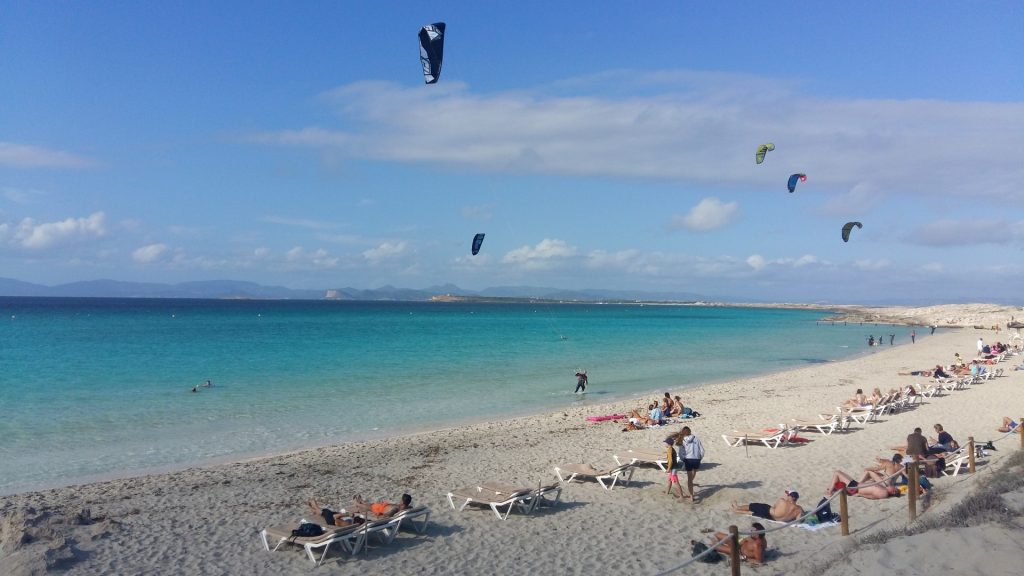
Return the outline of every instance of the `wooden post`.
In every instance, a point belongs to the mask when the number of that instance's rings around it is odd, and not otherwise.
[[[975,443],[973,436],[968,438],[969,464],[969,472],[973,474],[976,470]]]
[[[1018,422],[1018,426],[1016,429],[1020,439],[1020,445],[1023,450],[1024,448],[1024,429],[1021,428],[1024,426],[1024,421],[1020,417],[1017,422]]]
[[[917,498],[920,485],[919,478],[919,468],[918,461],[915,460],[909,463],[908,476],[908,488],[907,492],[910,521],[912,522],[916,519],[917,513]]]
[[[733,525],[728,527],[730,538],[731,576],[740,576],[740,552],[738,530],[737,526]]]
[[[846,490],[845,488],[841,490],[839,499],[840,503],[841,529],[841,535],[845,536],[849,535],[848,503]]]

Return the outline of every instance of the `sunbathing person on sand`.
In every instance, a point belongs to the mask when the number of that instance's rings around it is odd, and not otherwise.
[[[767,548],[767,542],[763,532],[765,529],[763,525],[755,521],[752,525],[751,531],[762,532],[761,534],[755,534],[739,539],[740,553],[740,560],[758,564],[763,563],[764,558],[764,554]],[[716,551],[726,554],[731,554],[731,546],[728,541],[715,547]],[[711,543],[714,544],[729,536],[729,534],[721,532],[715,532]]]
[[[739,514],[747,514],[766,519],[784,522],[788,522],[799,518],[803,513],[803,509],[799,506],[796,503],[799,496],[798,492],[787,490],[784,496],[779,498],[774,504],[770,506],[764,503],[751,503],[745,506],[732,502],[731,512]]]
[[[877,500],[883,499],[900,494],[895,484],[889,485],[882,483],[884,477],[877,472],[869,472],[867,481],[873,484],[862,486],[848,474],[840,470],[836,470],[828,488],[825,492],[826,496],[831,496],[835,491],[845,489],[848,495]]]
[[[1003,433],[1008,433],[1014,431],[1017,433],[1021,433],[1021,428],[1019,423],[1008,417],[1003,417],[1002,422],[1002,426],[996,430]]]
[[[860,481],[862,483],[870,481],[878,475],[887,479],[887,483],[891,485],[896,485],[897,481],[900,477],[900,473],[903,472],[903,456],[899,453],[894,453],[891,459],[877,458],[878,465],[871,467],[865,468],[864,473]]]
[[[367,514],[371,514],[378,518],[392,517],[399,512],[411,508],[412,498],[409,494],[402,494],[399,504],[387,502],[379,502],[369,503],[364,501],[361,496],[354,496],[352,504],[356,512]]]

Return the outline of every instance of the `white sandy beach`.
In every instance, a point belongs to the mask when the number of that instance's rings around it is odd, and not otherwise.
[[[708,450],[698,477],[700,502],[682,502],[665,494],[666,474],[654,468],[638,468],[631,484],[606,491],[594,483],[567,485],[557,507],[500,521],[488,510],[453,511],[445,498],[447,491],[489,480],[531,485],[554,482],[553,466],[584,462],[611,468],[612,453],[635,447],[661,449],[661,440],[682,425],[624,433],[620,422],[587,423],[587,415],[628,412],[650,398],[362,443],[347,444],[228,464],[0,498],[0,573],[39,574],[58,569],[69,574],[307,574],[313,567],[297,546],[267,553],[257,535],[263,527],[309,516],[304,502],[312,496],[334,508],[345,507],[354,495],[395,500],[404,491],[433,510],[425,536],[403,531],[390,546],[375,545],[355,558],[333,552],[316,574],[412,574],[656,574],[688,559],[691,539],[704,537],[701,530],[750,527],[750,519],[729,513],[729,502],[772,502],[788,488],[799,490],[804,507],[814,507],[836,467],[857,474],[877,457],[888,457],[917,425],[930,434],[933,423],[942,423],[958,441],[995,439],[1001,416],[1024,417],[1024,371],[1011,371],[1024,355],[998,365],[1007,375],[927,401],[917,408],[831,436],[803,433],[812,442],[778,448],[726,446],[721,433],[774,426],[795,417],[816,418],[819,412],[831,412],[857,388],[885,390],[926,379],[896,374],[952,362],[954,352],[973,359],[976,339],[1009,341],[1009,333],[969,328],[941,331],[912,345],[876,347],[862,357],[742,380],[707,385],[683,394],[684,402],[704,415],[688,423]],[[987,563],[981,574],[1019,573],[1019,545],[1003,527],[991,526],[902,538],[877,547],[855,551],[832,574],[859,573],[898,569],[907,574],[921,574]],[[907,524],[907,498],[873,501],[851,498],[851,537],[843,538],[836,527],[813,532],[791,527],[769,535],[770,562],[743,573],[799,575],[824,558],[841,553],[859,537]],[[1016,308],[965,305],[926,309],[879,311],[879,318],[900,318],[919,324],[1004,325]],[[1003,440],[975,474],[937,479],[926,518],[946,511],[1020,447],[1018,437]],[[695,564],[680,574],[724,574],[724,565]],[[675,388],[652,383],[651,399]],[[75,516],[88,508],[95,523],[77,521]],[[991,550],[984,555],[972,553],[980,545]]]

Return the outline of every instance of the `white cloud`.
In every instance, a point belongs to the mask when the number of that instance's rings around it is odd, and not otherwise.
[[[397,242],[385,242],[374,248],[364,251],[362,254],[366,260],[373,264],[377,264],[383,261],[396,258],[404,254],[408,251],[409,247],[407,243],[403,241]]]
[[[558,262],[575,256],[577,252],[575,247],[569,246],[566,242],[556,239],[544,239],[534,247],[524,246],[510,251],[503,257],[502,262],[521,266],[530,269],[543,269],[552,267]]]
[[[9,187],[1,187],[0,191],[4,197],[11,202],[18,204],[29,204],[33,198],[43,195],[43,192],[37,190]]]
[[[655,72],[619,71],[595,77],[570,80],[559,87],[480,95],[454,82],[441,90],[426,91],[383,82],[358,82],[339,88],[329,95],[345,117],[359,120],[352,132],[337,132],[318,127],[258,135],[253,141],[327,148],[352,157],[466,166],[474,169],[572,175],[658,178],[684,182],[764,188],[764,173],[782,165],[811,167],[802,194],[848,190],[848,198],[825,208],[830,211],[892,193],[984,196],[1020,199],[1024,194],[1024,165],[1016,155],[1024,141],[1024,103],[828,99],[801,95],[782,83],[740,75],[687,72]],[[777,148],[761,167],[753,163],[755,145],[770,138]],[[618,87],[616,98],[586,95],[606,90],[611,82]],[[560,95],[567,87],[575,91],[573,96]]]
[[[143,263],[150,263],[157,260],[166,252],[168,248],[165,244],[160,243],[156,243],[140,247],[132,252],[132,257],[136,262]]]
[[[18,168],[78,168],[91,166],[95,163],[88,158],[57,150],[52,150],[18,143],[0,141],[0,166],[8,166]]]
[[[682,227],[696,231],[707,231],[723,227],[734,219],[738,211],[738,204],[734,202],[723,203],[716,196],[703,199],[684,216],[673,216],[673,227]]]
[[[37,223],[31,218],[24,218],[12,232],[14,242],[24,248],[35,250],[48,248],[55,245],[80,240],[98,238],[106,235],[105,216],[103,212],[97,212],[85,218],[68,218],[62,221],[45,223]]]
[[[989,244],[1003,244],[1024,242],[1024,221],[1012,222],[1000,219],[982,219],[957,220],[943,219],[920,226],[911,232],[905,239],[908,243],[937,247],[944,247]]]
[[[754,254],[750,256],[746,259],[746,263],[757,272],[765,268],[767,264],[765,260],[762,256]]]

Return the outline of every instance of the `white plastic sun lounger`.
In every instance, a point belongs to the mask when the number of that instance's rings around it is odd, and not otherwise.
[[[722,434],[722,436],[729,446],[736,447],[749,443],[760,443],[771,449],[777,448],[781,445],[787,443],[794,433],[789,429],[783,427],[779,430],[774,432],[756,431],[738,431],[734,430],[731,434]]]
[[[452,491],[447,494],[448,500],[453,509],[461,511],[471,504],[478,506],[489,506],[499,519],[506,520],[513,508],[517,508],[525,514],[531,513],[536,502],[531,489],[520,489],[512,493],[496,491],[478,486],[472,486]],[[462,502],[457,505],[455,501]]]
[[[410,526],[415,532],[420,534],[424,533],[428,524],[430,515],[430,509],[425,506],[420,506],[400,511],[393,517],[400,519],[399,529],[403,526]]]
[[[362,548],[365,543],[367,533],[363,525],[356,525],[331,528],[327,528],[323,535],[312,537],[304,537],[292,536],[292,530],[297,529],[300,523],[269,527],[261,531],[261,537],[266,550],[271,551],[276,551],[285,543],[300,545],[304,547],[306,555],[317,566],[321,565],[331,545],[337,544],[346,552],[351,555],[357,554]],[[313,551],[322,548],[319,558],[315,556]],[[275,541],[275,547],[270,547],[270,541]]]
[[[630,450],[613,454],[613,457],[620,466],[624,464],[655,464],[661,471],[666,471],[668,464],[667,450],[639,449],[628,449]]]
[[[626,463],[609,470],[599,470],[588,464],[568,464],[554,468],[556,475],[563,484],[568,484],[575,480],[594,479],[606,490],[612,490],[621,477],[624,484],[628,484],[633,475],[634,467],[633,463]]]
[[[837,417],[830,420],[820,420],[816,421],[812,420],[799,419],[793,418],[790,422],[791,427],[801,431],[813,429],[824,435],[828,435],[835,431],[839,425],[840,421]]]

